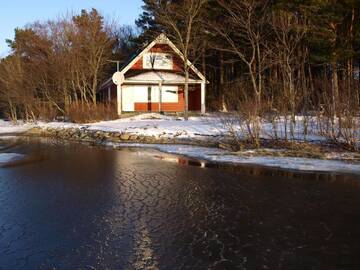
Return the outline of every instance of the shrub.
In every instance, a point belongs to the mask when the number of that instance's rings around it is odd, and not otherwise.
[[[117,118],[117,113],[115,104],[111,103],[100,103],[96,105],[79,105],[73,104],[69,106],[67,113],[69,120],[76,123],[88,123],[100,121],[113,120]]]

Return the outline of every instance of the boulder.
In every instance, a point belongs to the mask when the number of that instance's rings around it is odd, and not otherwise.
[[[121,134],[120,138],[121,140],[125,140],[126,141],[130,139],[130,135],[128,134]]]
[[[136,141],[138,138],[138,136],[136,135],[132,135],[128,138],[132,141]]]

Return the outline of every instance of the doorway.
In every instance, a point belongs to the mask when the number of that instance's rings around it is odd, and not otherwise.
[[[148,86],[147,93],[147,102],[148,100],[147,104],[147,108],[148,112],[151,112],[151,104],[152,100],[151,95],[152,90],[151,92],[152,87],[150,86]]]

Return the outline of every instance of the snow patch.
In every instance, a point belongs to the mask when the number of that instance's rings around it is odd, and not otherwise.
[[[178,138],[191,138],[209,136],[217,136],[223,134],[225,131],[217,121],[210,121],[209,118],[195,117],[190,117],[188,121],[185,121],[181,118],[161,115],[153,113],[154,114],[147,114],[111,121],[100,122],[86,125],[87,129],[99,131],[126,133],[147,136],[177,137]]]
[[[108,145],[115,147],[128,147],[151,148],[158,150],[165,153],[183,155],[192,158],[213,162],[237,164],[250,164],[276,168],[289,169],[301,171],[322,172],[330,172],[360,174],[360,164],[342,161],[332,160],[325,160],[308,158],[286,157],[277,157],[251,156],[235,155],[228,151],[215,148],[200,147],[185,145],[164,145],[154,144],[156,145],[139,144],[109,143]]]
[[[11,121],[7,121],[3,120],[0,119],[0,135],[3,134],[17,134],[25,132],[31,128],[32,128],[33,125],[28,123],[25,123],[21,121],[16,124],[12,123]]]

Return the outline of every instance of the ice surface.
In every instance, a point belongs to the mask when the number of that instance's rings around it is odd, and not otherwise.
[[[17,160],[24,158],[25,155],[16,153],[0,153],[0,164],[2,164],[7,163],[12,161]]]

